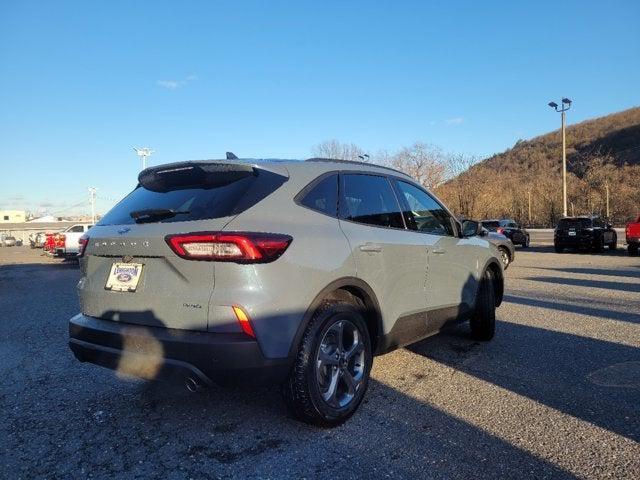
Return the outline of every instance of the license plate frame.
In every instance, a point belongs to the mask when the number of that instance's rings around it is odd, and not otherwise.
[[[141,263],[136,263],[114,262],[111,266],[105,285],[106,290],[121,292],[134,292],[136,291],[145,265]]]

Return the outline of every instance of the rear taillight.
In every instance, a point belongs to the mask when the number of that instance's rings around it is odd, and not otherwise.
[[[224,232],[198,232],[194,233],[169,235],[164,238],[176,255],[190,260],[227,261],[242,263],[265,263],[273,261],[282,255],[292,241],[292,237],[287,235],[266,233]]]
[[[78,257],[83,257],[85,253],[87,246],[89,242],[89,237],[84,237],[84,236],[79,239],[79,246]]]
[[[502,228],[497,228],[496,232],[500,234],[504,234],[505,230]]]

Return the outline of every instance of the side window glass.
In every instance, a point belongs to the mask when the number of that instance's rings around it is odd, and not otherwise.
[[[300,202],[302,205],[325,214],[335,217],[337,214],[338,177],[338,175],[331,175],[318,182],[304,197]]]
[[[512,222],[511,221],[508,225],[509,228],[518,229],[518,225]]]
[[[360,223],[376,226],[405,229],[400,208],[390,183],[385,177],[362,174],[343,174],[340,202],[340,218]]]
[[[405,218],[410,219],[409,224],[409,228],[427,233],[438,235],[442,235],[455,236],[451,217],[438,202],[433,199],[428,193],[408,183],[401,181],[397,181],[398,187],[406,203]]]
[[[71,228],[70,232],[76,233],[81,232],[85,231],[84,230],[82,225],[78,225]]]

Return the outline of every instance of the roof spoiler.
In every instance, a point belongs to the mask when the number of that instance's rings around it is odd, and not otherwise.
[[[247,177],[257,175],[254,167],[248,164],[198,161],[200,162],[181,162],[151,167],[144,170],[139,174],[138,179],[140,185],[149,190],[159,192],[192,188],[214,188],[230,184]]]

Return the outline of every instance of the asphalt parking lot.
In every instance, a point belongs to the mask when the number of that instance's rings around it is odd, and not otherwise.
[[[5,478],[377,478],[640,478],[640,259],[627,256],[624,250],[602,254],[555,254],[545,236],[533,237],[530,250],[518,249],[515,262],[507,271],[505,302],[498,312],[497,336],[491,343],[472,342],[464,327],[376,359],[370,389],[362,407],[347,424],[332,430],[315,429],[288,418],[277,389],[225,388],[190,394],[182,387],[117,378],[113,372],[76,361],[67,347],[67,320],[79,310],[74,287],[80,274],[74,263],[48,259],[25,247],[0,249],[0,477]]]

